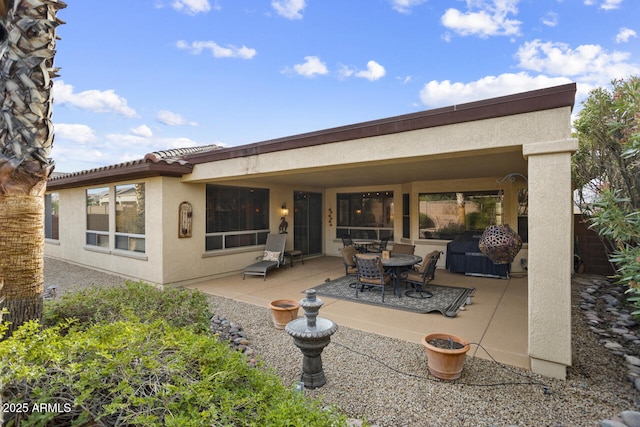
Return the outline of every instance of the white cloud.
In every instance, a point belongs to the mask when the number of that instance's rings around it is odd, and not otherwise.
[[[411,13],[411,9],[427,1],[425,0],[390,0],[392,5],[393,9],[401,13],[405,13],[406,14]]]
[[[81,124],[76,124],[56,123],[54,126],[55,137],[58,139],[63,139],[82,144],[95,142],[97,139],[93,131],[89,126]]]
[[[208,0],[174,0],[171,6],[177,11],[193,15],[200,13],[204,13],[210,11],[211,7]]]
[[[620,5],[622,2],[622,0],[584,0],[584,4],[588,6],[597,5],[595,4],[600,4],[599,8],[605,10],[611,10],[618,9]]]
[[[146,138],[150,138],[154,135],[152,131],[149,127],[145,125],[142,125],[135,128],[131,129],[131,133],[134,135],[140,136]]]
[[[129,118],[133,118],[138,116],[135,110],[129,107],[126,99],[116,94],[114,90],[107,90],[103,91],[95,90],[89,90],[77,93],[74,92],[74,87],[65,83],[61,80],[56,80],[53,86],[53,91],[54,103],[58,105],[63,105],[67,104],[82,109],[100,113],[109,112],[118,114]]]
[[[293,66],[293,72],[300,75],[307,77],[313,77],[317,75],[325,75],[329,73],[328,69],[324,63],[316,56],[305,56],[305,62],[301,64],[297,64]],[[291,70],[285,68],[284,72],[291,72]]]
[[[345,65],[340,65],[338,72],[338,76],[342,79],[351,77],[355,72],[353,69]]]
[[[232,58],[251,59],[257,54],[256,50],[245,46],[239,47],[232,45],[228,45],[225,47],[219,45],[213,41],[195,41],[190,44],[183,40],[176,42],[176,47],[181,50],[186,50],[193,54],[201,54],[203,50],[209,50],[215,58]]]
[[[188,125],[193,126],[197,126],[197,122],[190,122],[185,119],[182,115],[166,110],[160,110],[156,116],[156,120],[166,125],[173,126]]]
[[[517,4],[519,0],[498,0],[486,1],[482,0],[476,1],[467,0],[468,11],[462,12],[456,8],[451,8],[445,11],[441,18],[442,25],[462,36],[476,35],[482,38],[486,38],[490,36],[509,35],[519,35],[521,22],[507,17],[510,14],[518,14]],[[474,5],[476,10],[470,10]]]
[[[302,19],[301,11],[306,7],[305,0],[272,0],[271,4],[278,14],[288,19]]]
[[[519,61],[518,67],[529,70],[554,75],[566,76],[595,85],[607,85],[613,78],[621,78],[640,73],[640,66],[626,62],[632,56],[626,52],[615,51],[610,53],[599,45],[581,45],[574,49],[563,43],[545,42],[537,40],[524,43],[518,50],[516,56]]]
[[[338,71],[338,76],[342,79],[353,77],[364,78],[370,81],[374,81],[379,79],[386,75],[386,71],[384,67],[375,61],[371,60],[367,62],[367,69],[359,71],[358,70],[345,65],[341,65]]]
[[[563,77],[531,76],[526,73],[522,72],[517,74],[507,73],[497,76],[488,76],[473,82],[466,83],[446,81],[431,81],[425,85],[420,92],[420,99],[425,106],[432,108],[459,104],[484,99],[492,98],[500,96],[570,83],[570,79]]]
[[[628,28],[622,27],[619,31],[615,39],[616,43],[623,43],[628,42],[631,38],[635,38],[637,37],[637,33],[633,30]]]
[[[558,14],[552,11],[548,11],[545,15],[541,20],[543,24],[550,27],[554,27],[557,26],[558,22]]]
[[[360,71],[354,74],[357,77],[364,78],[370,81],[374,81],[379,79],[383,77],[386,73],[386,71],[384,67],[375,61],[371,60],[367,63],[367,71]]]

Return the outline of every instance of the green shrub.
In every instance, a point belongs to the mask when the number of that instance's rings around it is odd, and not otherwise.
[[[0,345],[0,380],[3,385],[3,402],[27,411],[4,413],[7,425],[34,426],[57,425],[206,426],[215,425],[251,426],[332,426],[345,424],[345,417],[283,386],[280,379],[274,374],[247,366],[245,355],[231,350],[213,336],[170,324],[163,320],[144,322],[136,320],[119,320],[112,323],[98,323],[82,329],[76,321],[66,321],[55,327],[43,328],[35,322],[26,323]]]
[[[124,286],[112,287],[93,287],[65,294],[59,300],[47,302],[45,310],[43,324],[47,326],[52,326],[68,318],[78,319],[82,324],[93,324],[103,322],[111,322],[136,318],[144,322],[151,322],[159,318],[165,319],[175,326],[188,326],[200,331],[208,331],[211,314],[207,298],[202,292],[183,289],[174,289],[162,290],[141,282],[127,281]]]

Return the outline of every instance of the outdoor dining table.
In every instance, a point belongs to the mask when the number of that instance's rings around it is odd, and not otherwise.
[[[362,239],[352,239],[353,243],[360,252],[365,252],[367,251],[367,247],[376,243],[374,240]]]
[[[400,289],[400,274],[402,269],[405,268],[410,267],[422,261],[422,257],[416,255],[404,254],[393,254],[393,252],[389,258],[381,258],[382,265],[387,270],[393,273],[394,288],[399,299],[402,297],[402,293]]]

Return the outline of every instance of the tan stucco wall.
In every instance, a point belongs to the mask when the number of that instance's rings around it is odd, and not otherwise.
[[[161,177],[143,180],[115,182],[107,186],[98,186],[111,188],[110,208],[115,205],[113,186],[145,182],[145,212],[146,230],[145,239],[146,253],[142,254],[114,249],[114,238],[109,239],[110,248],[99,248],[85,245],[86,237],[86,188],[77,188],[57,191],[60,197],[59,201],[60,223],[59,238],[57,242],[49,241],[45,242],[45,255],[66,260],[107,272],[116,272],[125,277],[133,279],[143,279],[154,284],[162,284],[162,234],[158,232],[151,232],[157,224],[162,222],[162,210],[158,208],[162,195]],[[115,229],[115,216],[110,214],[110,226],[112,233]]]
[[[577,140],[567,139],[523,146],[523,153],[529,160],[529,256],[529,299],[529,352],[533,371],[551,377],[566,378],[566,366],[571,365],[571,276],[573,265],[572,234],[572,222],[573,218],[571,180],[571,155],[577,148]]]
[[[444,155],[450,157],[454,157],[476,151],[519,149],[522,144],[538,141],[548,141],[568,137],[566,128],[570,118],[570,109],[566,108],[531,113],[419,130],[341,142],[252,156],[236,158],[195,165],[193,173],[183,178],[183,182],[192,182],[216,180],[220,181],[240,179],[249,175],[283,175],[307,168],[320,168],[339,165],[352,166],[360,162],[387,162],[391,159],[413,159],[420,156]],[[341,156],[337,153],[349,153]]]

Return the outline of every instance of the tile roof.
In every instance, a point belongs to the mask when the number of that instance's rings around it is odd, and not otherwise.
[[[193,165],[185,159],[185,156],[221,149],[218,145],[201,146],[157,151],[146,154],[144,158],[112,165],[70,173],[53,173],[47,184],[47,189],[52,190],[102,184],[119,180],[139,179],[157,176],[174,176],[179,177],[192,171]]]

